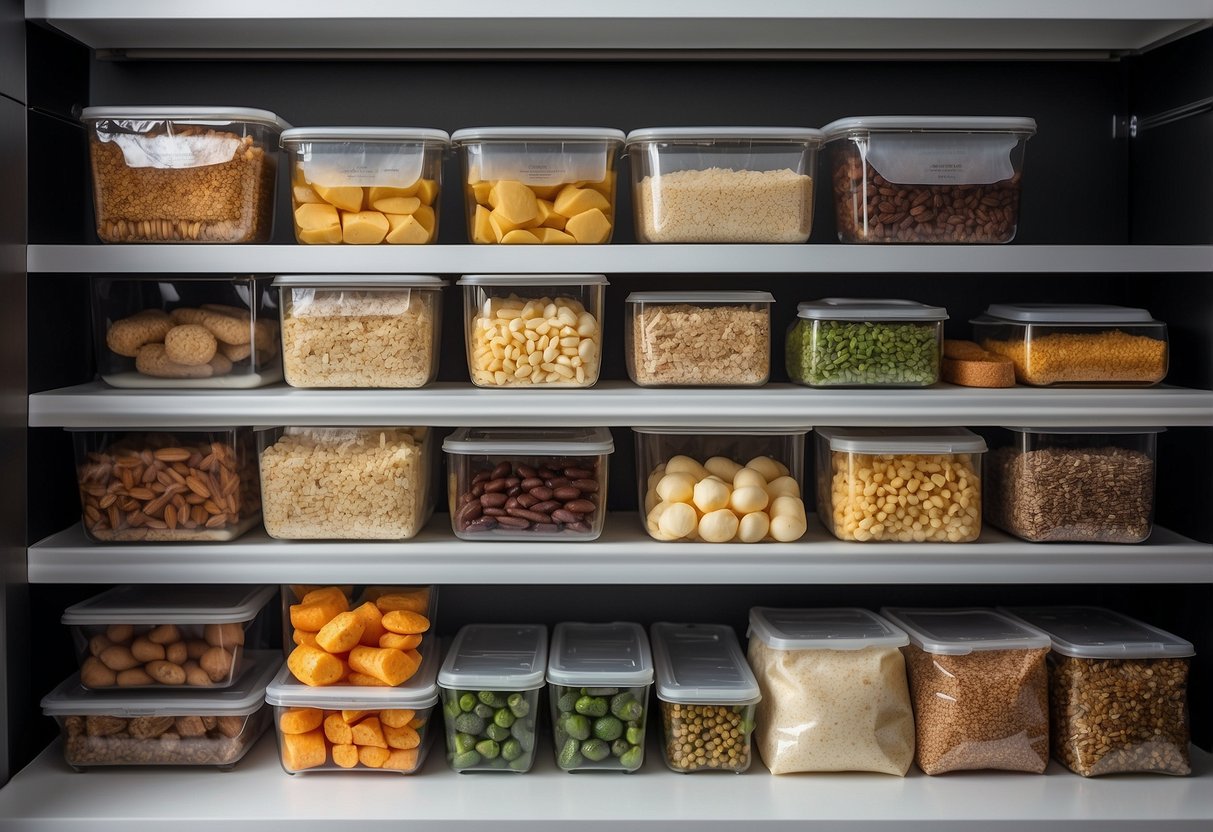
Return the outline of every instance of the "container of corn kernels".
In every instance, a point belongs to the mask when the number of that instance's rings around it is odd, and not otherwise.
[[[1166,324],[1153,318],[1146,309],[1094,304],[1020,304],[992,304],[985,313],[972,321],[974,340],[987,350],[1008,357],[1014,362],[1016,377],[1020,383],[1036,386],[1079,384],[1110,386],[1152,386],[1164,380],[1168,369],[1168,341]]]
[[[842,428],[816,427],[818,512],[823,524],[840,540],[864,542],[969,542],[977,539],[981,530],[981,459],[987,448],[984,439],[963,428],[922,428],[908,431],[884,428]]]

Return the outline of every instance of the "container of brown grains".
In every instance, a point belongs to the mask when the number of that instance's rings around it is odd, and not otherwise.
[[[87,128],[93,179],[97,233],[103,242],[128,243],[232,243],[268,241],[271,236],[279,135],[290,125],[270,111],[234,107],[105,107],[84,108],[81,118]]]
[[[1049,757],[1048,685],[1045,658],[1052,642],[1044,632],[991,609],[959,609],[883,608],[880,613],[908,633],[910,644],[904,648],[917,735],[915,762],[925,774],[934,775],[952,771],[994,769],[1044,773]]]
[[[1165,429],[1148,427],[1084,428],[1055,427],[1041,428],[1010,427],[999,432],[986,461],[985,520],[1029,542],[1073,542],[1141,543],[1151,535],[1155,498],[1157,436]]]
[[[1005,612],[1046,632],[1052,640],[1049,668],[1053,755],[1071,770],[1086,777],[1125,772],[1148,772],[1187,776],[1191,771],[1189,754],[1190,732],[1187,699],[1189,667],[1194,651],[1192,643],[1137,620],[1101,607],[1054,607],[1016,608]]]

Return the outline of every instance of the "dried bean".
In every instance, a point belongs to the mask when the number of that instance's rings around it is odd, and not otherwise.
[[[581,535],[593,533],[595,524],[586,519],[598,511],[600,485],[597,479],[598,464],[587,465],[585,459],[549,459],[545,465],[516,465],[506,461],[495,463],[492,468],[478,468],[472,479],[473,485],[453,498],[453,523],[457,531],[485,531],[501,527],[504,533],[515,534],[520,531],[541,534],[555,534],[566,531]]]

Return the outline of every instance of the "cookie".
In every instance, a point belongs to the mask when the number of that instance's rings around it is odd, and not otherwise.
[[[143,345],[162,341],[173,325],[169,316],[160,310],[153,309],[140,312],[132,316],[114,322],[106,333],[106,343],[109,349],[118,355],[134,358]]]
[[[218,340],[228,344],[245,344],[250,343],[252,336],[251,318],[247,317],[241,319],[222,313],[206,309],[180,308],[170,312],[173,321],[179,325],[193,324],[206,327]]]
[[[216,353],[217,347],[216,337],[206,327],[195,324],[174,326],[164,337],[165,354],[170,361],[180,364],[194,366],[208,364]]]
[[[137,371],[145,375],[161,378],[187,379],[192,378],[209,378],[214,373],[210,364],[194,365],[179,364],[170,360],[165,353],[165,347],[163,343],[145,344],[140,348],[135,358]]]

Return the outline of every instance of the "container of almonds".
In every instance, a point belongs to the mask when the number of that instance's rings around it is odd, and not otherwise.
[[[1191,770],[1189,753],[1190,735],[1187,694],[1189,669],[1194,650],[1192,643],[1155,627],[1106,609],[1091,606],[1017,608],[1003,611],[1047,633],[1053,642],[1049,659],[1049,678],[1053,757],[1083,777],[1135,771],[1187,776]]]

